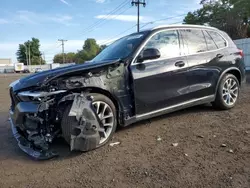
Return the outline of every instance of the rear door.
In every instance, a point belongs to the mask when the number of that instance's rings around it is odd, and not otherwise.
[[[187,56],[189,66],[190,66],[188,74],[189,92],[192,99],[195,99],[213,95],[215,94],[215,89],[219,77],[220,71],[219,61],[224,61],[225,47],[220,49],[211,35],[205,30],[193,28],[191,29],[184,29],[180,30],[184,45],[184,52]],[[225,43],[225,40],[222,41]]]

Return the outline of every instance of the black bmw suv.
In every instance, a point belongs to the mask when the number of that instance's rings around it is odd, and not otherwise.
[[[153,117],[203,103],[212,103],[214,107],[225,110],[233,108],[238,101],[240,87],[245,79],[245,70],[243,54],[226,33],[215,28],[200,26],[188,25],[172,26],[159,27],[126,36],[116,41],[110,45],[92,60],[79,65],[60,68],[31,75],[16,81],[10,85],[10,96],[12,101],[10,113],[10,120],[13,132],[21,149],[28,154],[37,159],[48,159],[57,155],[56,151],[51,151],[50,145],[57,137],[62,136],[70,146],[70,150],[88,151],[100,147],[109,141],[118,126],[126,126],[141,120]]]

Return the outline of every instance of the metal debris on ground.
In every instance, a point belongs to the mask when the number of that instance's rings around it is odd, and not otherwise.
[[[184,155],[187,157],[188,157],[188,154],[185,153]]]
[[[162,139],[159,135],[157,138],[157,141],[162,141]]]
[[[221,147],[226,147],[226,144],[222,144]]]
[[[233,153],[235,152],[231,149],[227,152],[232,153]]]
[[[116,145],[119,145],[121,143],[119,142],[116,142],[108,144],[112,147]]]
[[[178,143],[172,143],[172,146],[177,147],[178,145]]]

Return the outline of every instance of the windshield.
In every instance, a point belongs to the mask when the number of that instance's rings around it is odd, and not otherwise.
[[[92,60],[93,62],[110,60],[115,59],[122,59],[127,57],[133,53],[135,49],[137,49],[145,37],[146,36],[146,32],[139,32],[141,33],[132,34],[123,38],[119,39],[107,47],[99,54]]]

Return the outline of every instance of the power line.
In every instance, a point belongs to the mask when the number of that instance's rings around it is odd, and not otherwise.
[[[81,34],[83,35],[88,33],[92,31],[97,27],[104,24],[105,23],[111,18],[113,18],[113,19],[117,17],[128,10],[129,9],[132,7],[129,7],[121,12],[115,16],[111,15],[115,13],[116,13],[120,10],[126,6],[128,5],[126,4],[124,4],[124,5],[117,9],[116,11],[112,12],[111,12],[105,16],[105,17],[100,20],[99,20],[92,25],[85,29],[83,33]],[[127,0],[126,1],[127,3]]]
[[[146,4],[145,0],[141,1],[142,0],[138,0],[136,1],[132,0],[131,4],[132,4],[133,7],[134,5],[137,6],[137,32],[141,31],[140,30],[140,5],[143,5],[145,8]]]
[[[129,28],[124,31],[123,31],[120,33],[116,35],[111,38],[110,38],[102,43],[98,45],[101,45],[108,44],[108,43],[113,41],[114,39],[115,38],[116,38],[130,30],[136,27],[137,25],[138,24],[134,25],[133,26]]]
[[[100,26],[102,24],[109,18],[111,18],[109,17],[113,15],[112,14],[116,13],[124,7],[125,7],[130,0],[126,0],[124,1],[114,9],[108,13],[105,17],[95,22],[89,26],[84,29],[82,33],[83,34],[85,34],[94,30],[96,26]],[[54,46],[55,46],[57,45],[53,45],[52,47],[45,50],[45,52],[47,52],[54,48]],[[122,12],[117,15],[116,17],[121,14],[128,10],[128,9],[132,7],[129,7],[129,8]],[[69,37],[64,37],[67,38]],[[56,47],[57,48],[60,46]]]
[[[101,45],[108,44],[108,43],[113,41],[113,39],[118,37],[123,34],[137,26],[137,25],[138,24],[134,25],[131,27],[114,36],[103,42],[98,45]],[[150,24],[156,23],[156,22],[165,20],[170,19],[176,18],[184,15],[182,14],[180,15],[175,16],[164,18],[159,20],[155,20],[150,22],[145,23],[142,27],[141,25],[140,29],[141,29]],[[170,25],[182,23],[183,22],[177,21],[179,22],[175,22],[168,24]]]
[[[168,17],[161,19],[155,20],[150,22],[144,23],[144,25],[139,29],[141,29],[147,26],[147,25],[156,23],[161,21],[168,20],[176,18],[187,15],[185,14],[181,14],[179,15]],[[178,23],[180,23],[179,21]]]
[[[116,18],[131,8],[132,7],[128,7],[128,8],[116,15],[111,18],[115,19]],[[86,34],[95,30],[97,28],[94,27],[84,33],[85,34]],[[107,22],[108,17],[107,19],[100,23],[101,24],[96,25],[97,27],[102,25]]]

